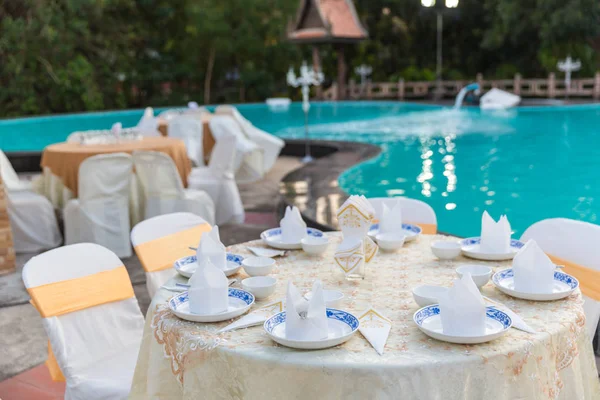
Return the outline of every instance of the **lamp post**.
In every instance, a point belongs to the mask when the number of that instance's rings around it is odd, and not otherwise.
[[[559,70],[565,73],[565,78],[566,96],[567,100],[569,98],[571,82],[571,72],[580,70],[581,66],[580,60],[572,60],[570,55],[566,57],[566,59],[558,62],[557,66]]]
[[[305,124],[305,156],[302,160],[302,162],[307,163],[313,161],[313,159],[310,153],[310,141],[308,127],[308,115],[310,108],[309,98],[310,86],[319,86],[324,80],[324,74],[320,71],[316,71],[311,67],[309,68],[305,60],[300,68],[300,75],[296,76],[294,70],[291,66],[287,74],[287,84],[295,88],[301,86],[302,90],[302,107],[305,118],[304,120]]]
[[[436,85],[435,98],[437,99],[442,96],[442,64],[443,60],[442,55],[442,43],[443,21],[443,12],[452,9],[458,8],[459,0],[421,0],[421,5],[428,9],[433,9],[436,11],[437,19],[437,28],[436,51]]]
[[[365,81],[366,77],[370,76],[372,73],[372,67],[368,65],[363,64],[355,68],[355,73],[361,77],[361,91],[364,90]]]

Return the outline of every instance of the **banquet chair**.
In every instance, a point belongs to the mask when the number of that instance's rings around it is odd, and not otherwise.
[[[197,215],[186,212],[180,212],[154,217],[141,222],[132,228],[131,241],[137,255],[146,273],[146,284],[151,299],[163,284],[176,274],[172,264],[182,256],[194,254],[187,246],[197,246],[202,233],[211,229],[210,223]]]
[[[209,194],[215,205],[215,224],[220,225],[227,223],[243,223],[245,216],[244,209],[238,187],[234,178],[233,167],[236,151],[236,138],[233,136],[220,137],[212,151],[209,165],[205,167],[193,168],[188,178],[189,187],[195,189],[202,190]]]
[[[183,115],[174,118],[170,121],[168,131],[170,137],[178,138],[184,141],[187,150],[188,158],[197,166],[204,166],[203,155],[203,125],[201,120],[188,115]]]
[[[133,168],[133,161],[131,155],[124,153],[115,153],[98,155],[85,159],[79,167],[78,180],[78,198],[69,200],[64,209],[65,233],[65,241],[67,245],[76,243],[89,242],[101,245],[109,249],[121,257],[130,257],[132,253],[129,241],[130,223],[130,214],[129,210],[131,179]]]
[[[219,115],[221,116],[214,116],[209,122],[209,126],[212,134],[216,141],[223,137],[230,136],[236,137],[236,147],[237,153],[234,162],[234,171],[236,181],[246,183],[253,182],[262,178],[266,172],[264,168],[264,150],[248,138],[233,118],[229,116]]]
[[[82,243],[58,248],[34,257],[23,268],[23,281],[35,307],[43,318],[43,324],[49,339],[49,356],[47,365],[54,380],[60,380],[62,375],[66,381],[65,400],[89,400],[126,399],[129,393],[143,332],[144,321],[127,272],[121,260],[111,251],[99,245],[88,243]]]
[[[596,247],[600,242],[600,226],[585,222],[562,218],[552,218],[537,222],[527,228],[520,239],[523,243],[533,238],[543,251],[557,264],[565,266],[564,271],[572,275],[579,280],[584,299],[583,307],[586,318],[586,327],[591,339],[596,332],[600,318],[600,256]]]
[[[403,197],[380,197],[378,198],[368,198],[369,201],[375,209],[375,217],[378,221],[381,218],[383,210],[383,204],[387,204],[388,206],[392,206],[398,201],[400,201],[403,223],[409,223],[417,225],[422,228],[422,233],[427,234],[437,234],[437,218],[435,212],[431,206],[424,202],[419,200]]]
[[[21,253],[37,252],[43,250],[54,248],[60,245],[62,241],[62,237],[58,227],[56,215],[53,207],[47,198],[31,191],[14,191],[6,190],[8,216],[11,226],[15,251]]]
[[[135,128],[139,132],[145,137],[162,136],[158,130],[158,118],[154,117],[154,111],[152,107],[146,107],[142,116]]]
[[[10,191],[31,190],[32,188],[31,182],[24,181],[20,180],[10,161],[4,152],[0,148],[0,175],[4,184],[5,188]]]
[[[149,151],[137,151],[132,153],[137,176],[142,187],[143,196],[141,198],[145,212],[145,219],[175,212],[190,212],[203,218],[210,223],[214,223],[215,215],[215,206],[209,195],[202,191],[191,189],[184,189],[180,176],[172,159],[165,153]]]
[[[241,114],[236,107],[229,105],[220,105],[215,109],[215,114],[220,115],[227,115],[231,117],[235,120],[247,137],[261,148],[263,149],[263,169],[266,173],[272,168],[285,144],[283,140],[256,127]]]

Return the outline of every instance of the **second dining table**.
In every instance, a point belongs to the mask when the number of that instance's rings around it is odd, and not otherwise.
[[[361,281],[347,281],[333,259],[335,249],[341,241],[341,233],[327,233],[332,244],[323,256],[311,256],[299,250],[289,251],[285,257],[277,258],[277,268],[271,275],[278,280],[275,293],[267,299],[255,302],[254,309],[285,299],[286,285],[289,279],[302,291],[308,291],[315,280],[320,279],[326,289],[340,290],[345,296],[340,307],[358,316],[363,310],[372,308],[391,320],[392,324],[383,355],[379,355],[359,332],[342,345],[323,350],[304,351],[283,347],[272,341],[261,326],[219,333],[230,321],[215,323],[197,323],[181,320],[170,312],[165,301],[178,294],[163,288],[157,293],[148,310],[142,343],[135,372],[130,399],[282,399],[286,398],[345,399],[385,398],[454,400],[492,398],[501,400],[522,399],[593,399],[600,391],[591,341],[586,331],[582,294],[577,290],[566,299],[548,302],[537,302],[515,299],[496,290],[490,282],[482,288],[482,294],[503,303],[516,312],[536,330],[535,334],[512,329],[499,339],[478,345],[453,344],[432,339],[421,332],[413,321],[413,315],[419,308],[412,298],[411,289],[424,284],[451,286],[456,276],[455,268],[461,264],[485,264],[497,270],[509,267],[511,261],[483,262],[461,257],[451,261],[437,260],[430,251],[431,241],[457,239],[440,235],[421,235],[397,252],[379,252],[367,266],[366,278]],[[245,257],[250,255],[247,246],[265,246],[259,240],[228,247],[228,251]],[[167,284],[171,286],[184,278],[176,276]],[[248,276],[241,270],[236,277],[242,279]]]

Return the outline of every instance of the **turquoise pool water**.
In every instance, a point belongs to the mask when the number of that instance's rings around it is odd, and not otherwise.
[[[436,210],[441,230],[463,236],[478,235],[482,210],[488,210],[496,219],[502,212],[507,214],[517,237],[533,222],[550,217],[564,217],[596,222],[599,209],[600,187],[596,182],[600,169],[599,134],[600,106],[540,107],[527,107],[501,112],[483,112],[475,108],[456,110],[435,106],[390,102],[343,102],[314,104],[310,112],[311,134],[314,138],[349,140],[376,144],[382,147],[382,156],[348,170],[340,179],[340,186],[349,193],[371,196],[406,196],[425,200]],[[38,151],[48,144],[64,140],[69,133],[76,130],[107,128],[119,120],[125,126],[134,126],[141,116],[142,110],[33,118],[0,121],[0,148],[6,151],[29,150]],[[295,104],[286,112],[271,112],[265,105],[240,105],[240,111],[256,125],[281,137],[303,138],[303,115],[299,104]]]

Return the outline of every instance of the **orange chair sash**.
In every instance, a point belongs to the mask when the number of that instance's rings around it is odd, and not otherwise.
[[[198,226],[150,241],[135,246],[135,251],[143,267],[146,272],[154,272],[164,270],[172,267],[174,262],[179,258],[195,254],[195,251],[189,249],[190,246],[194,247],[197,246],[203,233],[212,230],[209,223],[198,225]]]
[[[563,271],[568,274],[576,278],[579,282],[581,292],[588,297],[600,302],[600,271],[599,271],[582,266],[552,255],[548,254],[549,257],[555,264],[564,266]]]
[[[78,278],[43,285],[27,289],[34,305],[42,317],[47,318],[77,311],[99,305],[135,297],[126,267],[122,266],[117,268]]]
[[[51,377],[53,381],[61,382],[65,382],[66,380],[58,364],[53,352],[50,342],[48,340],[48,357],[45,364],[49,371]]]

